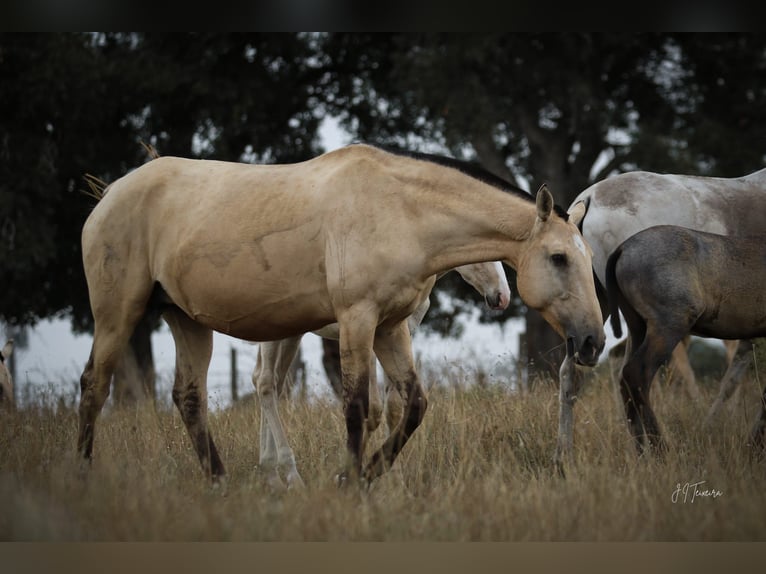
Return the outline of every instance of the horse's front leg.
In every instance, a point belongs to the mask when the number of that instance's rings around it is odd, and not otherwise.
[[[582,380],[582,373],[576,368],[573,354],[568,352],[560,368],[559,375],[560,392],[559,397],[559,424],[556,450],[554,456],[554,462],[559,471],[563,476],[565,460],[571,455],[573,448],[573,437],[574,415],[573,409]]]
[[[339,316],[340,338],[340,353],[344,412],[347,432],[347,455],[343,469],[338,477],[338,485],[343,485],[349,480],[356,480],[360,476],[362,460],[364,453],[366,425],[370,409],[370,374],[373,342],[378,316],[365,309],[352,309]]]
[[[423,420],[427,407],[427,400],[416,371],[412,353],[410,333],[406,320],[389,327],[379,327],[376,333],[375,344],[375,352],[387,376],[402,396],[404,406],[402,415],[381,448],[373,455],[363,474],[366,481],[371,481],[390,467],[398,454]]]

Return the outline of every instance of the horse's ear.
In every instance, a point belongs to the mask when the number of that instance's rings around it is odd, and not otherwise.
[[[7,341],[2,350],[2,355],[3,359],[5,359],[9,358],[12,353],[14,345],[14,343],[13,339]]]
[[[538,216],[541,221],[546,221],[553,211],[554,203],[552,195],[545,184],[542,184],[537,193],[536,199],[537,213]]]
[[[569,211],[570,221],[572,221],[575,225],[579,227],[581,222],[584,217],[587,210],[587,207],[585,202],[582,201],[575,204]]]

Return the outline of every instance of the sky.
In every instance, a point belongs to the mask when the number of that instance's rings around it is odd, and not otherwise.
[[[465,322],[463,335],[458,338],[443,338],[435,334],[415,333],[412,346],[416,357],[424,366],[436,369],[447,363],[457,379],[473,380],[479,368],[492,379],[509,383],[510,374],[518,357],[519,335],[523,330],[523,321],[519,319],[508,321],[505,326],[479,324],[477,312]],[[91,335],[73,335],[67,319],[45,320],[29,331],[28,349],[15,349],[17,397],[25,395],[25,389],[55,397],[61,394],[70,399],[79,398],[79,378],[88,357],[92,340]],[[257,345],[215,332],[213,354],[208,374],[208,392],[210,409],[227,407],[231,401],[230,374],[231,349],[237,349],[238,394],[242,396],[253,391],[251,375],[255,365]],[[151,336],[158,382],[158,393],[168,393],[164,400],[170,400],[176,351],[168,326],[162,322],[162,327]],[[306,365],[307,385],[310,396],[332,396],[321,363],[321,338],[308,333],[303,339],[301,347],[302,358]],[[320,133],[325,148],[329,151],[350,143],[352,139],[331,117],[323,122]],[[616,341],[607,326],[607,349]]]

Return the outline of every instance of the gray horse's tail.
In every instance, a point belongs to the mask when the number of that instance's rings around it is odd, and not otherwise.
[[[616,267],[618,260],[622,253],[622,244],[609,256],[606,266],[605,274],[607,297],[609,307],[612,329],[616,337],[622,337],[622,331],[619,313],[619,304],[620,290],[616,276]]]

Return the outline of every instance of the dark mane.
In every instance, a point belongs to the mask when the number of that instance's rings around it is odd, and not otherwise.
[[[393,154],[423,161],[427,161],[460,171],[462,173],[505,192],[510,193],[527,201],[535,202],[535,197],[519,187],[489,171],[477,162],[461,160],[452,157],[421,152],[404,150],[396,147],[376,144],[367,144]],[[566,221],[570,216],[562,207],[557,204],[553,207],[555,212]]]

